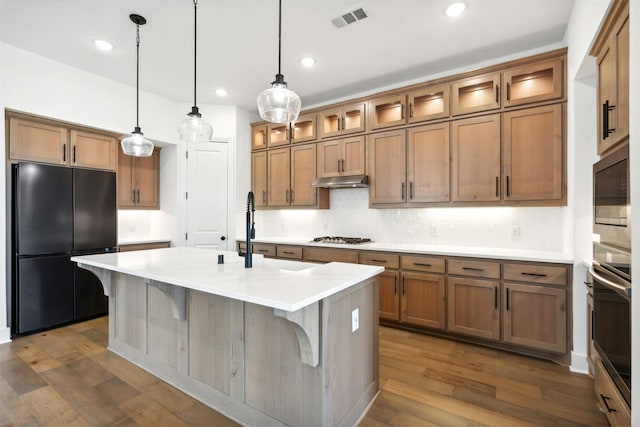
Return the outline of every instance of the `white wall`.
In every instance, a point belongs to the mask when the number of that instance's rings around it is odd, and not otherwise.
[[[10,329],[8,328],[7,311],[7,294],[8,288],[7,286],[6,255],[11,249],[9,240],[6,233],[7,227],[5,226],[8,216],[7,210],[6,198],[0,198],[0,234],[5,242],[5,246],[0,249],[0,343],[9,341],[10,335]],[[4,65],[5,61],[4,56],[4,44],[0,43],[0,111],[4,111],[4,86],[2,82]],[[2,170],[0,174],[0,188],[6,188],[6,175],[8,171],[5,166],[1,166]],[[5,122],[4,119],[0,121],[0,135],[5,135]]]

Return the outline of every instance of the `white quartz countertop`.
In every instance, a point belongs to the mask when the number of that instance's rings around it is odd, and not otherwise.
[[[355,285],[384,271],[383,267],[333,262],[326,264],[316,264],[264,258],[260,255],[253,254],[252,268],[244,268],[244,259],[235,252],[183,247],[170,248],[72,257],[71,260],[78,263],[136,276],[221,296],[287,311],[295,311]],[[217,264],[218,254],[224,255],[224,264]]]
[[[455,246],[424,244],[404,243],[392,243],[376,242],[356,244],[333,244],[314,242],[312,238],[266,237],[259,237],[251,241],[255,243],[267,243],[336,248],[374,251],[408,253],[468,257],[540,262],[559,263],[573,263],[573,258],[567,254],[560,252],[504,248],[494,248],[463,246]],[[244,241],[243,236],[235,239],[240,242]]]

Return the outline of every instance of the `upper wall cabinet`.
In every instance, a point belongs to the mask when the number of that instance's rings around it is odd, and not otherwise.
[[[136,157],[125,155],[122,150],[118,150],[119,155],[118,160],[117,183],[118,205],[118,209],[159,209],[159,188],[160,148],[156,147],[150,157]]]
[[[563,80],[562,59],[551,60],[539,62],[508,69],[503,74],[503,81],[504,87],[502,93],[503,106],[507,107],[555,99],[563,97]]]
[[[629,6],[627,1],[617,1],[613,5],[590,54],[597,57],[598,75],[598,154],[601,155],[628,137],[629,133]]]
[[[289,123],[282,124],[274,123],[269,123],[267,126],[267,143],[268,147],[276,147],[289,144],[290,142],[290,127]]]
[[[371,129],[378,129],[388,127],[401,125],[406,123],[406,94],[399,94],[374,99],[370,101],[370,121]]]
[[[48,123],[13,117],[9,117],[9,156],[11,160],[30,161],[78,167],[116,171],[116,159],[117,141],[113,136],[69,128],[58,125],[54,122]]]
[[[251,146],[252,150],[258,150],[267,148],[267,123],[259,123],[252,125],[251,130],[252,134],[251,139]]]
[[[318,113],[318,117],[320,129],[320,137],[324,138],[337,136],[365,131],[365,114],[366,110],[364,102],[324,110]]]
[[[500,72],[495,72],[474,76],[453,82],[452,87],[452,116],[460,115],[470,113],[493,110],[500,108]]]
[[[415,90],[408,93],[408,123],[413,123],[449,117],[450,111],[450,87],[447,83],[442,85],[430,86]]]
[[[314,114],[305,115],[299,116],[297,120],[291,123],[291,128],[290,135],[291,143],[297,143],[301,142],[312,141],[316,139],[317,137],[316,115]]]

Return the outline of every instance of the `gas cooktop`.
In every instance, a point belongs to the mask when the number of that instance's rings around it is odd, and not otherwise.
[[[313,242],[327,243],[338,244],[354,244],[367,243],[371,242],[371,239],[367,238],[342,237],[338,236],[325,236],[323,237],[317,237],[313,239]]]

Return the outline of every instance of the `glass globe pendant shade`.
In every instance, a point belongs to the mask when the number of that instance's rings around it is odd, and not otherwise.
[[[267,121],[275,123],[287,123],[297,120],[301,107],[301,101],[299,96],[294,91],[289,90],[282,74],[277,74],[276,79],[272,84],[271,88],[267,89],[260,93],[257,99],[257,105],[261,118]]]
[[[144,137],[140,128],[136,126],[131,135],[121,140],[121,146],[125,155],[140,157],[148,157],[152,155],[154,147],[152,142]]]
[[[179,122],[178,127],[178,131],[182,139],[189,142],[210,142],[213,130],[212,125],[202,119],[197,107],[193,106],[191,112],[186,115],[188,116]]]

